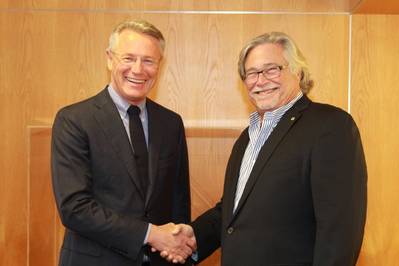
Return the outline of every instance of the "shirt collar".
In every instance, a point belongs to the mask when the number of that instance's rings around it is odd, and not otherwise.
[[[283,114],[293,106],[303,95],[302,91],[300,91],[297,96],[288,103],[272,111],[264,113],[263,118],[262,125],[264,125],[266,120],[272,120],[276,118],[281,118]],[[261,118],[260,114],[256,111],[250,114],[250,123],[249,121],[250,128],[253,127],[259,127]]]
[[[131,104],[128,102],[118,94],[114,88],[109,83],[108,88],[107,88],[111,98],[112,99],[121,115],[127,115],[127,110],[130,106]],[[145,111],[146,107],[146,99],[145,99],[137,105],[140,108],[141,112]]]

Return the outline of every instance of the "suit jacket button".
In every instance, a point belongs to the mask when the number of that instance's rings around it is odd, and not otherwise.
[[[232,234],[234,230],[234,228],[233,227],[229,227],[227,230],[228,235],[229,234]]]

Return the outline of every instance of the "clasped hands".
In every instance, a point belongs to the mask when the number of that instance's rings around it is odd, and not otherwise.
[[[192,227],[188,225],[184,224],[179,224],[170,223],[160,226],[152,225],[148,238],[148,243],[151,247],[152,252],[160,252],[161,256],[170,262],[177,263],[185,263],[186,259],[197,249],[195,236]]]

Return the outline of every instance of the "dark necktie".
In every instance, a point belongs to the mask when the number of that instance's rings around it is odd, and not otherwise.
[[[129,115],[129,126],[131,142],[132,143],[134,155],[138,169],[138,172],[144,194],[145,195],[147,191],[148,185],[148,155],[145,137],[143,129],[142,123],[139,116],[140,110],[138,106],[131,105],[127,111]]]

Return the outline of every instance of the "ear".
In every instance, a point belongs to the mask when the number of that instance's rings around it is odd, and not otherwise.
[[[159,68],[163,68],[164,61],[164,57],[162,55],[159,60]]]
[[[111,50],[110,52],[107,48],[106,52],[107,62],[107,66],[108,70],[112,71],[113,66],[112,55]]]
[[[301,81],[303,77],[303,72],[304,71],[300,70],[298,72],[297,70],[296,76],[299,82],[300,81]]]

